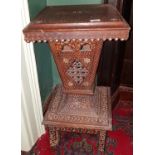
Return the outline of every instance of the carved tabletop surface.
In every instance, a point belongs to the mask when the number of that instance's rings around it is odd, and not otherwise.
[[[85,5],[63,6],[48,6],[43,9],[30,23],[23,31],[25,35],[25,39],[27,42],[34,41],[47,41],[55,39],[73,39],[73,35],[75,39],[84,38],[108,39],[113,39],[117,40],[120,39],[125,40],[128,38],[128,34],[130,29],[129,25],[125,21],[117,10],[117,9],[110,5],[106,4],[102,5]]]

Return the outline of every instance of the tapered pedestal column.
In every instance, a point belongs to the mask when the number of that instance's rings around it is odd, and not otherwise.
[[[58,40],[50,41],[49,44],[60,75],[63,85],[63,91],[64,93],[77,94],[93,94],[94,92],[94,81],[98,64],[102,46],[103,44],[103,40],[99,39],[69,39],[65,40]]]

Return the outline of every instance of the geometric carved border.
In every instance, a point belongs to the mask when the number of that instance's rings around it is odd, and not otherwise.
[[[55,90],[53,94],[54,95],[50,101],[50,105],[46,114],[44,118],[44,124],[47,125],[51,125],[57,127],[61,126],[61,124],[64,128],[69,122],[69,127],[70,127],[75,124],[80,128],[82,124],[85,128],[103,129],[106,130],[111,130],[111,105],[109,89],[104,87],[98,87],[96,88],[94,97],[92,96],[89,98],[86,97],[87,102],[85,107],[83,104],[84,104],[83,99],[82,99],[77,96],[76,97],[80,99],[72,99],[74,95],[69,96],[71,95],[62,94],[62,87],[58,86]],[[79,110],[78,106],[83,105],[79,108],[84,112],[82,114],[77,112]],[[93,98],[94,98],[94,102],[93,103],[91,102]],[[87,112],[87,114],[85,114],[85,109]],[[82,104],[79,104],[81,100]],[[89,112],[90,110],[90,114],[89,116]],[[72,102],[69,101],[74,101]],[[75,107],[72,106],[74,105]]]

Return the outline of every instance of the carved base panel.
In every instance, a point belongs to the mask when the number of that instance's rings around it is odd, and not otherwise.
[[[104,151],[105,142],[106,138],[106,131],[104,130],[99,130],[101,131],[90,129],[74,128],[63,128],[53,127],[49,127],[50,140],[50,144],[51,148],[56,147],[54,146],[58,145],[60,139],[58,138],[60,137],[59,132],[61,131],[72,132],[81,133],[94,134],[98,134],[99,136],[99,140],[98,147],[99,151],[102,151],[100,152]]]
[[[112,121],[111,112],[111,111],[110,89],[107,87],[96,87],[94,94],[95,95],[75,95],[63,93],[63,89],[61,85],[58,85],[53,92],[50,97],[48,110],[47,111],[45,115],[43,123],[48,126],[61,127],[78,128],[82,128],[100,130],[111,130],[112,126],[111,119]]]

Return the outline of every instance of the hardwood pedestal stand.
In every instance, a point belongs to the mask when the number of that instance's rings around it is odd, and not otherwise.
[[[62,82],[62,84],[56,86],[54,90],[51,93],[48,100],[49,106],[44,118],[43,124],[49,127],[51,148],[59,143],[59,131],[78,132],[85,132],[91,134],[99,134],[99,150],[103,152],[105,141],[106,131],[112,129],[111,103],[110,94],[110,88],[106,87],[101,87],[95,86],[95,76],[103,43],[107,38],[110,42],[112,39],[119,40],[126,40],[130,29],[128,25],[120,15],[116,9],[109,5],[84,5],[80,6],[63,6],[47,7],[41,11],[23,31],[27,42],[43,41],[48,43],[55,60]]]

